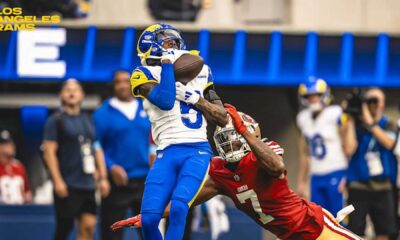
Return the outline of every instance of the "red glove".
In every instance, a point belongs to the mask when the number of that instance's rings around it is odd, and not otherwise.
[[[142,226],[141,219],[141,214],[139,214],[135,216],[127,219],[115,222],[111,227],[112,230],[115,231],[120,229],[126,227],[140,228]]]
[[[232,122],[236,130],[239,134],[243,134],[247,129],[241,117],[234,106],[225,103],[224,105],[226,110],[230,116],[232,120]]]

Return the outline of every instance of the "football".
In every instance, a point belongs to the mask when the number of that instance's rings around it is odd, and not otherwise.
[[[192,80],[199,74],[203,67],[204,63],[204,61],[200,56],[187,53],[188,54],[184,54],[177,59],[174,64],[174,68],[175,80],[178,82],[180,82],[185,85]]]

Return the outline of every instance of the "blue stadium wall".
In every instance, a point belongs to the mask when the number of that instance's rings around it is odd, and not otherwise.
[[[386,87],[400,87],[400,37],[396,36],[392,37],[387,34],[383,33],[377,35],[359,36],[349,32],[338,35],[323,35],[313,32],[302,34],[288,34],[280,32],[262,33],[249,33],[240,30],[234,33],[216,33],[205,30],[197,32],[183,32],[188,49],[199,49],[201,55],[212,68],[217,84],[227,85],[294,86],[310,75],[323,77],[333,86],[363,86],[370,85]],[[67,41],[65,46],[61,47],[61,54],[60,59],[67,63],[67,72],[65,78],[74,77],[83,81],[94,82],[109,82],[112,71],[118,68],[132,69],[140,63],[136,53],[136,42],[141,31],[134,28],[118,29],[99,29],[93,26],[83,29],[67,29]],[[16,50],[17,32],[0,32],[0,80],[8,80],[59,81],[63,79],[50,79],[42,78],[30,79],[20,78],[16,72]]]

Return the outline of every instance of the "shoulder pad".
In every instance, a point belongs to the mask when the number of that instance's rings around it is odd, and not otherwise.
[[[131,87],[131,89],[133,96],[138,97],[143,97],[138,91],[138,87],[146,83],[153,82],[158,83],[154,78],[151,73],[147,68],[143,67],[137,67],[133,72],[130,79]]]

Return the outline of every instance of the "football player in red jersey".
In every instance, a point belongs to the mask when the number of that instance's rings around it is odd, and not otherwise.
[[[226,195],[233,200],[237,208],[244,212],[262,227],[270,231],[281,239],[316,240],[331,240],[362,239],[358,236],[342,227],[330,213],[319,206],[296,195],[289,187],[283,160],[283,149],[275,142],[271,141],[265,142],[261,140],[258,124],[248,115],[237,112],[233,106],[228,104],[224,105],[232,120],[223,128],[217,128],[214,138],[220,157],[213,158],[210,166],[209,177],[205,182],[204,186],[196,198],[194,204],[199,204],[219,194]],[[116,223],[111,227],[115,230],[123,227],[132,226],[141,227],[140,215],[131,218]],[[167,209],[165,215],[169,214]]]
[[[15,144],[8,131],[5,130],[0,132],[0,204],[12,204],[10,205],[29,203],[32,201],[32,194],[30,189],[26,172],[24,165],[15,158],[16,149]]]

